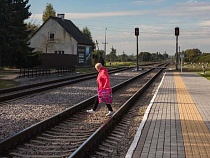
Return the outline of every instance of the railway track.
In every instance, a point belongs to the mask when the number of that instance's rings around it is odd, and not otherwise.
[[[127,109],[125,113],[119,121],[111,128],[105,133],[100,137],[102,138],[98,141],[99,142],[94,144],[94,148],[93,148],[86,153],[83,154],[85,158],[125,158],[128,150],[129,150],[131,143],[135,137],[136,133],[143,118],[148,105],[149,105],[152,98],[155,92],[154,90],[157,88],[159,82],[160,82],[161,78],[157,78],[151,86],[145,90],[143,94],[133,103],[129,105],[129,109]],[[147,133],[143,133],[141,134],[145,134]],[[73,156],[76,157],[78,156]]]
[[[135,119],[134,116],[139,111],[135,111],[138,109],[134,106],[135,103],[138,99],[147,89],[156,77],[160,74],[162,70],[161,70],[156,73],[152,75],[153,76],[143,83],[142,83],[135,86],[130,86],[130,89],[127,90],[130,91],[134,90],[135,91],[136,92],[132,93],[124,104],[122,104],[114,115],[100,126],[100,128],[94,133],[75,151],[68,157],[71,158],[75,158],[79,157],[90,158],[88,157],[95,158],[99,158],[104,157],[110,158],[111,156],[115,158],[120,155],[119,152],[123,152],[118,149],[119,147],[120,142],[122,142],[122,139],[124,135],[129,136],[130,129],[129,128],[133,122],[131,122]],[[143,110],[147,107],[143,107],[139,110],[143,112]],[[144,116],[142,112],[141,117]],[[135,90],[133,89],[137,89],[139,90]],[[129,144],[125,144],[123,145],[127,145]],[[115,152],[114,154],[114,150],[115,148]]]
[[[67,157],[74,152],[79,153],[76,149],[89,140],[91,136],[104,126],[105,122],[109,121],[105,115],[106,111],[104,107],[99,108],[99,112],[93,115],[89,115],[86,111],[87,107],[92,104],[96,96],[91,97],[91,98],[84,101],[83,102],[68,109],[63,112],[27,129],[1,142],[0,141],[0,146],[1,152],[4,156],[21,157]],[[125,82],[114,87],[113,88],[113,96],[115,100],[114,110],[117,111],[123,107],[122,105],[128,100],[131,95],[137,92],[140,87],[147,83],[150,78],[159,72],[160,73],[158,69],[153,69],[141,75]],[[10,151],[10,149],[30,137],[30,139],[21,145]],[[118,118],[118,111],[111,119]],[[129,83],[135,81],[134,83]],[[121,87],[124,86],[124,88]]]
[[[11,88],[5,89],[1,89],[0,92],[0,102],[4,102],[22,97],[23,97],[37,93],[60,87],[83,81],[86,80],[96,78],[97,73],[89,73],[91,74],[86,74],[72,77],[55,80],[44,82],[33,84],[22,86]],[[115,73],[129,69],[130,68],[124,67],[120,68],[114,69],[113,70],[109,70],[109,72],[110,74]]]

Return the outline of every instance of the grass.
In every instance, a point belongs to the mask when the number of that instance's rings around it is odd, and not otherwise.
[[[203,72],[198,72],[198,74],[204,77],[209,80],[210,80],[210,71],[206,71],[206,73],[204,75]]]
[[[19,73],[19,70],[9,69],[0,69],[0,89],[7,88],[9,88],[17,86],[19,83],[15,81],[12,79],[4,79],[5,76]]]
[[[133,62],[111,62],[111,66],[109,61],[108,63],[107,61],[107,67],[114,67],[127,66],[134,66],[137,64]]]
[[[107,62],[106,65],[107,68],[109,69],[125,66],[135,66],[136,64],[137,63],[131,62],[111,62],[111,65],[110,62]],[[76,68],[76,72],[85,73],[89,73],[98,72],[96,71],[94,66],[90,67],[78,67]]]
[[[201,64],[199,65],[197,62],[195,65],[195,67],[194,67],[189,64],[188,64],[186,69],[183,65],[183,72],[195,72],[199,74],[200,76],[204,77],[209,80],[210,80],[210,67],[209,65],[206,69],[205,68],[206,72],[204,75],[203,70]]]
[[[19,72],[19,70],[10,69],[12,70],[8,69],[0,69],[0,78],[1,78],[7,75],[18,74]]]
[[[18,86],[18,82],[14,81],[16,80],[10,79],[5,79],[4,77],[8,75],[17,74],[19,73],[19,70],[18,69],[0,68],[0,89],[6,88],[10,88],[13,87]],[[115,68],[123,66],[134,66],[137,64],[134,62],[112,62],[110,66],[110,64],[108,61],[106,67],[109,69]],[[83,73],[90,73],[97,72],[94,67],[94,66],[90,67],[78,67],[76,68],[76,72]]]
[[[93,67],[78,67],[77,69],[76,67],[76,72],[83,73],[87,74],[85,73],[91,73],[96,72],[95,68]]]
[[[4,79],[0,79],[0,89],[7,88],[9,88],[17,86],[19,83],[13,80]]]

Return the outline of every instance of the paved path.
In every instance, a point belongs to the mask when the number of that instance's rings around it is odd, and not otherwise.
[[[210,81],[193,73],[179,73],[167,72],[163,78],[160,86],[149,107],[139,128],[135,138],[126,156],[126,158],[189,158],[206,158],[210,157],[210,85]]]

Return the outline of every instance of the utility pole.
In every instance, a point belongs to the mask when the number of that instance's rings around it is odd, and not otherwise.
[[[104,52],[104,62],[106,66],[106,61],[105,63],[106,59],[106,46],[108,43],[106,41],[106,33],[107,27],[105,30],[105,43],[101,43],[105,45],[104,50],[105,54]]]

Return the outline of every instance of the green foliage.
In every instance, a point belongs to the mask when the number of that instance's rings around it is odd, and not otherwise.
[[[26,27],[26,24],[23,22],[31,16],[31,14],[29,11],[30,5],[26,5],[28,4],[28,0],[17,0],[13,1],[2,1],[0,2],[2,7],[1,6],[0,13],[0,19],[2,23],[0,26],[0,36],[1,34],[0,42],[0,49],[1,47],[0,54],[0,62],[1,66],[14,67],[18,66],[18,63],[20,63],[24,61],[19,61],[19,57],[24,56],[22,57],[27,56],[27,53],[31,50],[26,43],[26,41],[29,35],[29,32]]]
[[[1,68],[0,69],[0,89],[5,88],[9,88],[13,87],[18,86],[19,83],[13,80],[12,78],[6,76],[11,75],[18,76],[19,72],[19,70],[15,69],[10,69],[6,68],[8,69],[4,68],[5,69]]]
[[[140,52],[139,57],[139,61],[157,61],[166,60],[168,58],[168,54],[166,52],[163,54],[157,53],[159,52],[155,53],[143,52]]]
[[[98,62],[102,63],[103,66],[105,63],[103,56],[104,56],[104,51],[102,50],[98,50],[94,52],[92,52],[92,64],[94,65]]]
[[[129,61],[129,56],[124,53],[126,52],[123,52],[120,56],[119,54],[117,58],[118,60],[118,61],[122,62],[126,62]],[[131,59],[130,61],[132,61]]]
[[[184,56],[184,62],[196,63],[201,62],[209,62],[210,64],[210,53],[202,53],[200,50],[196,48],[197,49],[188,49],[184,51],[180,52],[183,54],[184,54],[185,58]]]
[[[9,88],[17,86],[19,83],[15,81],[11,80],[0,79],[0,89],[5,88]]]
[[[200,55],[198,59],[199,62],[209,62],[210,64],[210,53],[205,53],[201,55]]]
[[[199,58],[199,57],[202,53],[199,49],[195,48],[197,49],[188,49],[184,51],[181,51],[183,52],[181,53],[185,55],[184,60],[184,62],[197,62]]]
[[[29,33],[29,37],[28,35],[29,38],[38,30],[40,26],[32,23],[30,22],[28,23],[26,23],[26,27]]]
[[[93,42],[92,37],[92,35],[89,29],[87,28],[89,27],[84,27],[81,31],[85,36]],[[94,44],[92,47],[92,50],[95,50],[96,46]]]
[[[41,65],[41,61],[40,54],[38,52],[32,53],[34,52],[31,52],[26,55],[19,56],[18,65],[17,63],[17,68],[30,68]]]
[[[84,27],[81,32],[89,39],[92,41],[93,41],[92,38],[92,36],[90,30],[89,31],[88,27]]]
[[[114,67],[126,66],[130,67],[128,66],[134,66],[137,64],[133,62],[111,62],[111,66],[109,63],[107,66]]]
[[[139,60],[142,61],[150,61],[151,59],[151,54],[148,52],[140,52],[139,56]]]
[[[204,77],[209,80],[210,80],[210,71],[206,71],[205,75],[204,73],[197,73],[200,75]]]
[[[165,52],[163,55],[163,59],[167,59],[169,57],[167,53]]]
[[[106,55],[106,59],[110,61],[117,61],[116,49],[113,48],[113,45],[110,52],[110,54]]]
[[[42,19],[44,23],[50,16],[55,17],[56,15],[56,13],[54,9],[52,4],[48,3],[47,2],[46,8],[43,13]]]

